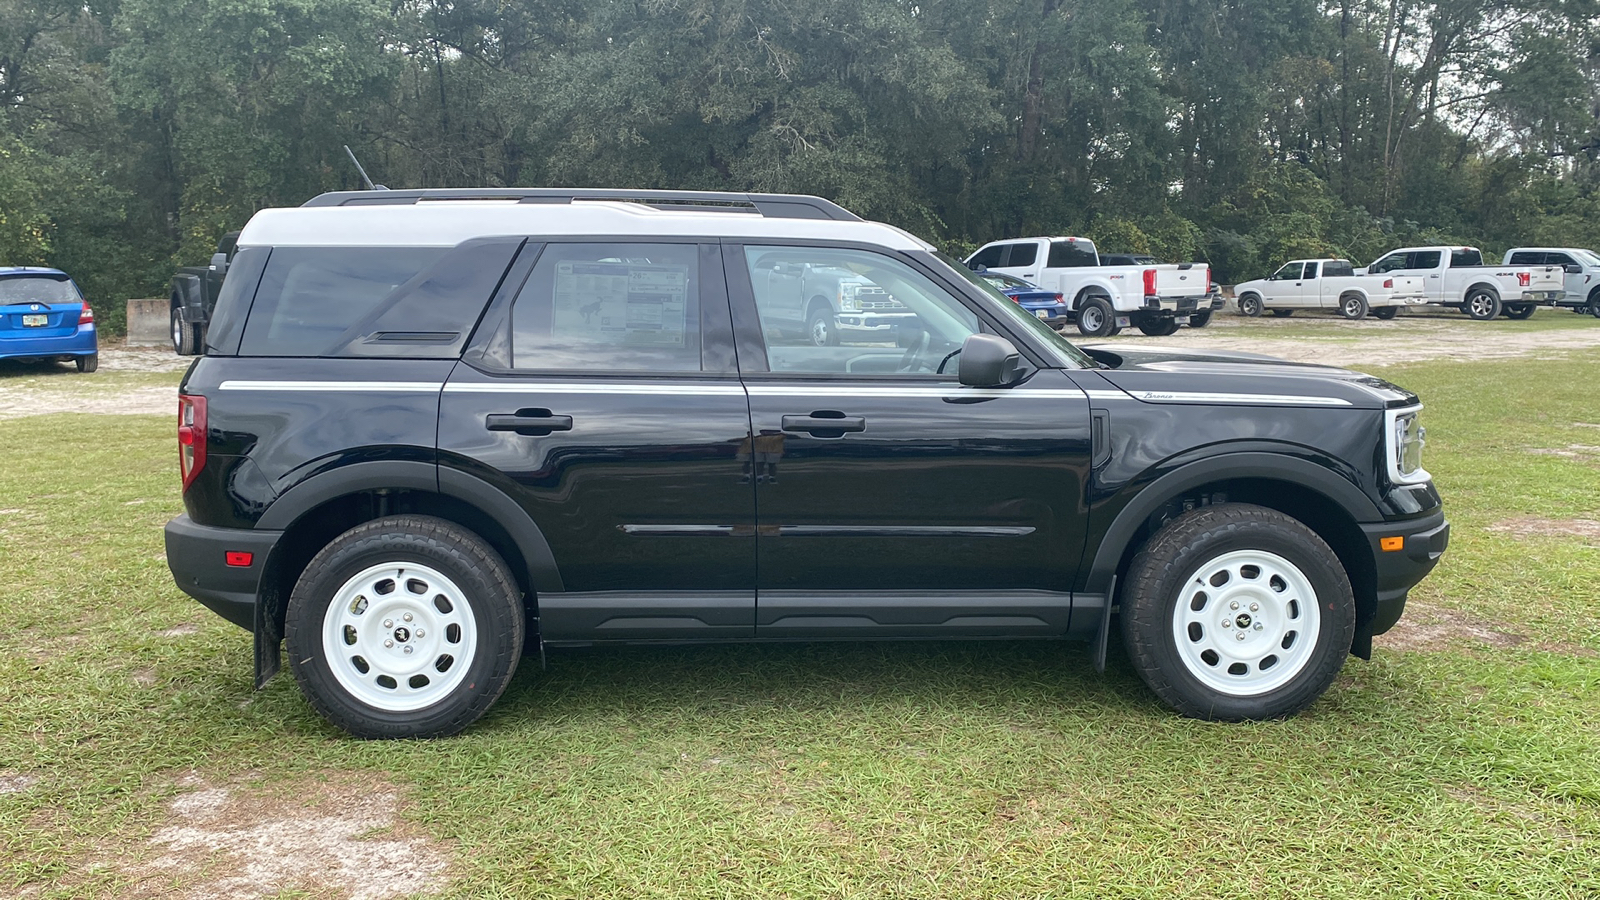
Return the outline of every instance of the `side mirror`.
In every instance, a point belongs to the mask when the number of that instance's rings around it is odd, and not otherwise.
[[[966,386],[983,387],[997,387],[1010,385],[1019,380],[1024,372],[1019,352],[1008,340],[992,334],[974,333],[966,338],[962,347],[959,362],[959,383]]]
[[[1564,271],[1568,274],[1583,274],[1583,267],[1576,264],[1569,264],[1564,267]]]
[[[219,252],[214,254],[211,259],[209,267],[211,271],[219,272],[219,274],[224,273],[228,267],[228,259],[227,254]]]

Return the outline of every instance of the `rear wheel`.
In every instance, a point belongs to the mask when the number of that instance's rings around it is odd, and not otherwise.
[[[1204,328],[1209,324],[1212,314],[1212,309],[1191,314],[1188,324],[1190,328]]]
[[[1176,332],[1180,326],[1176,318],[1166,317],[1141,317],[1137,325],[1138,329],[1147,336],[1167,336]]]
[[[1156,694],[1185,716],[1227,720],[1275,718],[1294,714],[1318,698],[1337,677],[1354,636],[1355,604],[1349,579],[1333,550],[1303,523],[1274,510],[1248,504],[1222,504],[1198,508],[1173,520],[1157,532],[1133,560],[1121,602],[1124,641],[1140,675]]]
[[[1504,314],[1507,318],[1515,320],[1521,320],[1529,318],[1533,315],[1536,310],[1536,306],[1529,304],[1517,304],[1513,305],[1507,305],[1504,309]]]
[[[1263,304],[1260,296],[1252,293],[1246,293],[1238,298],[1238,307],[1241,314],[1250,317],[1259,317],[1263,310]]]
[[[195,355],[198,347],[198,326],[183,321],[180,309],[175,300],[170,312],[170,331],[174,352],[179,355],[184,356]]]
[[[1112,337],[1120,331],[1120,327],[1116,325],[1113,311],[1107,301],[1100,297],[1091,297],[1083,301],[1078,313],[1077,327],[1082,335],[1093,337]]]
[[[95,372],[98,367],[98,353],[76,357],[74,361],[78,372],[86,374]]]
[[[1351,320],[1359,320],[1365,317],[1368,311],[1366,299],[1357,294],[1347,294],[1340,298],[1339,313],[1345,318]]]
[[[1482,321],[1493,320],[1501,311],[1501,300],[1489,290],[1479,289],[1472,292],[1466,297],[1463,308],[1464,312],[1472,319]]]
[[[1382,320],[1391,320],[1395,318],[1399,311],[1399,307],[1390,306],[1371,309],[1371,314],[1376,318]]]
[[[313,558],[294,587],[287,609],[285,637],[295,678],[314,707],[339,728],[362,738],[423,738],[454,734],[480,718],[508,685],[522,651],[524,620],[521,596],[503,560],[480,538],[455,523],[432,517],[402,514],[362,524],[336,537]]]
[[[1294,313],[1293,309],[1278,308],[1270,310],[1274,317],[1285,318],[1290,316]]]

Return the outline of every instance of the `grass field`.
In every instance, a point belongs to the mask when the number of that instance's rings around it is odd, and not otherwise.
[[[526,659],[510,690],[485,720],[460,737],[429,743],[364,743],[342,737],[314,715],[287,676],[252,692],[250,638],[177,591],[162,559],[161,525],[179,510],[172,417],[53,414],[0,421],[0,895],[39,897],[285,896],[658,897],[1600,897],[1600,357],[1588,350],[1532,360],[1430,363],[1373,370],[1424,395],[1432,470],[1454,521],[1453,547],[1370,663],[1352,659],[1327,696],[1294,720],[1221,726],[1176,718],[1144,689],[1118,651],[1101,677],[1082,646],[1035,643],[793,645],[568,652]],[[142,388],[178,375],[100,373]]]

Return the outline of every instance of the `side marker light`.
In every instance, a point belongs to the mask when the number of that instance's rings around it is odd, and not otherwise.
[[[252,565],[253,561],[253,553],[244,551],[225,551],[225,557],[226,565],[232,567],[248,567]]]
[[[1405,538],[1402,536],[1389,536],[1380,539],[1380,547],[1383,552],[1394,552],[1404,550]]]

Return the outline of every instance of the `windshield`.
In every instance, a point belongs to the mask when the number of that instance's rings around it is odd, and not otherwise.
[[[1098,368],[1100,365],[1043,322],[1025,312],[981,276],[971,271],[954,259],[936,250],[934,255],[969,282],[981,290],[993,300],[992,308],[1011,320],[1013,324],[1043,338],[1048,345],[1058,353],[1067,367],[1084,368]]]
[[[76,303],[82,299],[71,279],[61,275],[29,274],[21,275],[0,276],[0,305],[11,305],[37,303],[43,304]]]
[[[1600,266],[1600,256],[1591,251],[1583,249],[1575,249],[1570,252],[1582,263],[1591,266]]]

